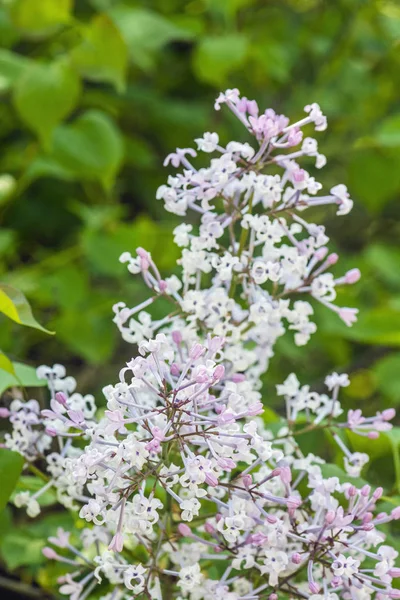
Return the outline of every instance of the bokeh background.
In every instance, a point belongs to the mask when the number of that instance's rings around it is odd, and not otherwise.
[[[342,182],[348,186],[356,205],[351,215],[337,219],[331,209],[319,209],[314,218],[326,224],[335,251],[341,255],[336,274],[358,265],[363,274],[362,281],[339,296],[340,304],[360,307],[360,321],[350,330],[316,306],[318,332],[306,347],[294,348],[291,336],[282,339],[265,381],[265,402],[277,408],[274,386],[294,370],[303,381],[319,389],[327,372],[338,370],[350,372],[353,381],[342,397],[346,407],[362,407],[367,412],[400,404],[400,88],[400,4],[395,0],[74,0],[3,0],[0,4],[0,281],[20,289],[28,299],[38,320],[56,335],[20,327],[0,314],[0,349],[14,361],[28,365],[63,363],[76,378],[81,392],[101,395],[101,387],[114,381],[122,363],[136,351],[121,340],[112,320],[112,304],[122,300],[133,306],[147,295],[141,281],[129,275],[117,259],[122,252],[141,245],[150,250],[162,271],[173,272],[177,256],[170,231],[177,222],[154,197],[169,172],[161,166],[164,156],[177,146],[186,147],[204,131],[218,131],[222,140],[239,139],[244,133],[227,111],[213,112],[213,102],[220,89],[237,86],[243,94],[292,117],[300,117],[305,104],[318,101],[329,119],[329,130],[316,136],[329,164],[318,176],[326,187]],[[0,588],[10,590],[9,577],[22,598],[30,595],[32,580],[46,587],[50,578],[40,550],[51,525],[61,517],[50,510],[40,522],[29,526],[19,515],[13,530],[10,509],[0,520],[0,546],[4,575],[0,577]],[[390,498],[400,493],[399,436],[381,443],[368,470],[368,479],[383,478]],[[11,375],[0,371],[0,392],[7,403]],[[31,370],[18,366],[20,376],[29,387],[35,381]],[[316,451],[314,438],[309,440],[310,450]]]

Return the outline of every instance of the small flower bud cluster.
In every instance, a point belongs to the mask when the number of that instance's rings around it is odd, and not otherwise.
[[[269,109],[261,114],[256,102],[241,98],[237,90],[228,90],[215,101],[217,111],[225,103],[254,139],[254,145],[234,141],[222,146],[217,133],[208,132],[196,140],[197,149],[178,149],[165,161],[182,170],[157,191],[167,210],[183,217],[190,208],[199,215],[199,224],[183,223],[174,230],[175,242],[182,250],[179,275],[163,278],[151,255],[141,247],[120,257],[132,274],[140,274],[151,295],[134,309],[120,303],[114,307],[115,321],[125,340],[138,345],[138,354],[123,366],[116,381],[103,389],[107,409],[98,411],[93,397],[75,392],[76,383],[60,365],[39,368],[38,375],[48,381],[51,407],[41,411],[37,402],[15,400],[0,413],[14,426],[4,445],[23,454],[27,462],[46,466],[44,487],[34,494],[20,492],[13,501],[32,517],[39,515],[41,494],[53,487],[61,504],[76,513],[82,525],[78,533],[58,530],[42,554],[66,567],[60,579],[60,593],[74,600],[84,600],[104,589],[104,600],[120,600],[134,597],[158,600],[277,600],[281,597],[338,600],[400,597],[393,580],[400,576],[396,551],[388,545],[380,527],[400,518],[399,506],[389,512],[379,509],[383,490],[356,483],[369,455],[352,451],[346,431],[373,440],[390,428],[395,411],[387,410],[370,417],[355,409],[344,416],[338,393],[350,383],[346,374],[333,373],[326,378],[326,393],[316,393],[291,374],[277,389],[286,417],[270,426],[265,418],[260,378],[267,370],[277,339],[290,329],[297,345],[305,345],[317,326],[310,320],[315,300],[336,313],[349,326],[355,319],[356,309],[336,306],[336,286],[355,283],[360,275],[356,268],[337,278],[329,271],[339,258],[328,251],[325,227],[307,222],[299,213],[313,206],[334,204],[340,216],[353,206],[345,187],[337,184],[327,196],[318,195],[322,187],[296,160],[312,158],[319,169],[327,162],[312,137],[303,138],[303,127],[311,126],[322,132],[328,124],[317,103],[305,107],[306,116],[295,123]],[[324,458],[301,450],[299,437],[313,430],[326,430],[336,443],[343,462],[343,478],[326,474]],[[150,307],[161,297],[172,311],[153,320]],[[214,155],[206,168],[192,165],[198,151]]]

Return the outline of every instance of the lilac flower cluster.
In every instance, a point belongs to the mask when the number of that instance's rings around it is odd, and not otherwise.
[[[328,124],[317,103],[305,107],[306,117],[294,123],[270,109],[261,114],[256,103],[240,97],[238,90],[228,90],[217,98],[215,109],[225,103],[255,140],[255,145],[233,141],[222,147],[217,133],[206,133],[196,141],[197,149],[178,149],[165,160],[181,170],[157,191],[167,210],[183,217],[190,208],[200,215],[200,224],[182,223],[174,230],[175,242],[183,250],[179,262],[182,275],[163,278],[150,254],[140,247],[134,256],[127,252],[120,257],[132,274],[140,274],[151,292],[148,300],[131,309],[121,302],[114,307],[115,321],[125,340],[138,346],[138,354],[121,369],[118,381],[104,388],[107,410],[97,410],[93,396],[76,393],[76,383],[60,365],[39,368],[38,375],[48,380],[51,408],[40,411],[37,402],[16,399],[0,413],[12,422],[12,431],[5,436],[4,445],[23,454],[29,466],[46,463],[44,487],[33,495],[22,491],[13,500],[33,517],[40,513],[40,496],[51,487],[64,507],[77,512],[83,525],[78,534],[59,529],[43,551],[46,557],[64,564],[67,572],[60,579],[60,592],[74,600],[89,598],[99,584],[104,591],[103,600],[133,598],[208,600],[276,600],[281,597],[321,600],[359,600],[400,598],[392,580],[400,575],[400,569],[395,567],[396,551],[384,543],[385,536],[378,526],[400,518],[400,507],[389,513],[378,511],[383,489],[352,484],[370,457],[347,448],[345,430],[372,440],[391,427],[392,409],[366,418],[359,409],[343,415],[338,392],[349,384],[348,375],[333,373],[325,379],[326,393],[312,391],[292,374],[276,390],[284,400],[284,416],[272,429],[265,418],[260,379],[267,369],[277,339],[290,329],[298,346],[306,344],[317,326],[312,322],[313,300],[324,305],[350,326],[358,310],[335,305],[336,286],[354,283],[360,276],[356,268],[335,279],[329,268],[339,259],[328,251],[324,226],[307,222],[299,213],[319,205],[335,204],[338,216],[348,213],[352,206],[346,187],[338,184],[326,195],[319,195],[322,185],[297,163],[297,159],[311,157],[319,169],[327,162],[312,137],[303,138],[302,128],[310,125],[322,132]],[[325,475],[323,458],[302,452],[297,437],[317,429],[327,429],[343,455],[343,467],[350,481]],[[153,319],[148,309],[162,297],[172,308],[162,319]],[[213,155],[207,167],[197,168],[192,164],[199,151]]]

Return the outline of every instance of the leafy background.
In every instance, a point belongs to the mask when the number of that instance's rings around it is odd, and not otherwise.
[[[102,386],[114,380],[119,367],[135,350],[122,342],[112,322],[112,305],[121,299],[132,305],[145,298],[145,289],[117,262],[121,252],[142,245],[152,252],[162,271],[173,271],[177,255],[170,231],[176,220],[155,199],[155,190],[167,177],[161,161],[176,146],[186,146],[203,131],[219,131],[223,140],[239,139],[243,132],[229,114],[213,112],[213,101],[220,89],[237,86],[245,95],[296,118],[307,102],[319,102],[328,116],[330,129],[317,137],[329,163],[321,177],[326,187],[341,181],[349,186],[356,205],[352,215],[337,220],[330,209],[315,214],[315,219],[325,222],[340,258],[337,274],[354,265],[362,269],[363,281],[340,295],[339,302],[360,307],[360,322],[349,330],[333,316],[317,310],[318,332],[306,348],[294,348],[290,335],[281,341],[265,382],[265,400],[272,408],[277,406],[273,387],[295,369],[304,383],[320,388],[325,374],[333,369],[351,372],[352,384],[344,392],[344,405],[371,411],[400,404],[400,270],[399,226],[400,159],[400,6],[396,0],[189,0],[3,0],[0,4],[0,144],[0,280],[3,286],[13,286],[26,295],[39,322],[56,334],[50,337],[38,329],[22,328],[1,314],[0,349],[16,364],[14,374],[0,369],[0,388],[5,404],[10,400],[10,387],[21,382],[27,387],[38,384],[30,366],[62,362],[77,379],[80,391],[100,394]],[[43,518],[31,524],[9,507],[2,513],[0,528],[2,567],[0,586],[18,598],[35,595],[34,581],[51,591],[54,575],[39,551],[54,524],[72,517],[54,512],[52,494],[46,494]],[[372,462],[363,476],[372,482],[383,481],[387,502],[394,504],[400,492],[399,429],[375,442]],[[310,437],[304,443],[312,451],[321,441],[335,473],[341,463],[329,440]],[[0,477],[7,479],[10,470],[0,455]],[[22,483],[35,488],[39,482],[25,474]],[[351,440],[353,448],[363,450],[361,441]],[[42,389],[29,390],[44,399]],[[0,368],[8,361],[0,354]]]

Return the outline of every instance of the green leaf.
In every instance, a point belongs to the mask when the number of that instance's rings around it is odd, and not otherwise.
[[[5,448],[0,448],[0,479],[1,483],[0,488],[0,512],[4,509],[16,485],[24,464],[24,459],[22,455]]]
[[[34,328],[50,334],[55,333],[46,329],[39,324],[33,316],[31,308],[25,296],[18,290],[9,285],[0,283],[0,312],[1,312],[14,321],[20,324]]]
[[[9,374],[14,375],[15,375],[15,370],[13,365],[9,358],[4,354],[0,351],[0,370],[4,371]]]
[[[387,147],[396,147],[400,146],[400,114],[396,114],[391,116],[384,120],[377,132],[374,139],[379,145]]]
[[[93,110],[87,112],[75,120],[73,124],[58,127],[54,133],[52,159],[65,171],[73,174],[78,178],[85,180],[97,180],[101,182],[105,189],[110,189],[113,185],[116,174],[122,162],[123,156],[123,142],[120,133],[111,119],[100,111]]]
[[[27,530],[14,530],[5,536],[1,543],[1,551],[5,562],[9,570],[13,570],[20,566],[33,565],[37,565],[42,563],[46,560],[42,554],[42,549],[45,544],[45,538],[39,539],[32,537]]]
[[[346,328],[339,323],[336,329],[337,333],[347,338],[361,342],[373,344],[393,346],[395,347],[400,346],[400,311],[385,307],[382,307],[361,313],[358,321],[350,328]]]
[[[376,274],[376,276],[382,279],[386,283],[400,287],[400,271],[399,267],[400,261],[400,250],[395,246],[382,243],[371,244],[365,251],[365,258]]]
[[[30,60],[21,55],[5,49],[0,49],[0,92],[8,91],[15,83],[26,69],[33,64]]]
[[[15,376],[5,371],[0,372],[0,395],[7,389],[14,387],[40,387],[46,385],[46,381],[38,379],[35,368],[18,362],[13,362],[12,364],[15,372]]]
[[[246,58],[248,47],[247,39],[242,34],[227,34],[229,35],[207,37],[203,38],[197,47],[194,56],[193,66],[196,74],[199,79],[218,86],[226,81],[228,75],[233,71],[237,69],[244,64]]]
[[[397,402],[400,398],[399,374],[400,372],[400,353],[396,352],[381,359],[374,364],[372,371],[376,380],[378,389],[391,399]]]
[[[342,469],[337,465],[328,463],[321,465],[322,474],[324,478],[337,477],[340,483],[345,483],[349,482],[356,486],[356,487],[360,488],[367,484],[367,481],[360,477],[351,477]]]
[[[109,14],[121,32],[128,47],[131,60],[145,70],[151,69],[154,65],[154,57],[155,53],[168,43],[174,40],[187,40],[192,38],[192,33],[184,28],[179,27],[161,15],[146,9],[140,8],[134,8],[123,4],[109,9]]]
[[[10,12],[11,18],[16,28],[20,29],[22,33],[36,37],[51,33],[61,25],[66,23],[70,20],[71,12],[73,5],[73,0],[14,0],[11,6]]]
[[[125,84],[125,79],[128,62],[128,50],[124,40],[119,30],[114,23],[111,18],[103,14],[96,15],[84,33],[84,38],[81,44],[72,50],[71,56],[73,63],[78,69],[82,76],[92,80],[112,83],[118,91],[123,91]]]
[[[391,200],[400,189],[400,170],[398,169],[399,157],[398,151],[393,151],[365,148],[355,150],[350,160],[349,167],[349,186],[352,191],[352,196],[373,212],[377,213],[381,211],[387,201]]]
[[[65,117],[69,115],[76,105],[80,91],[80,81],[75,71],[65,62],[60,61],[50,64],[37,64],[24,72],[16,85],[14,93],[14,105],[21,118],[30,129],[38,135],[43,146],[49,150],[51,144],[51,137],[54,130],[62,121]]]

